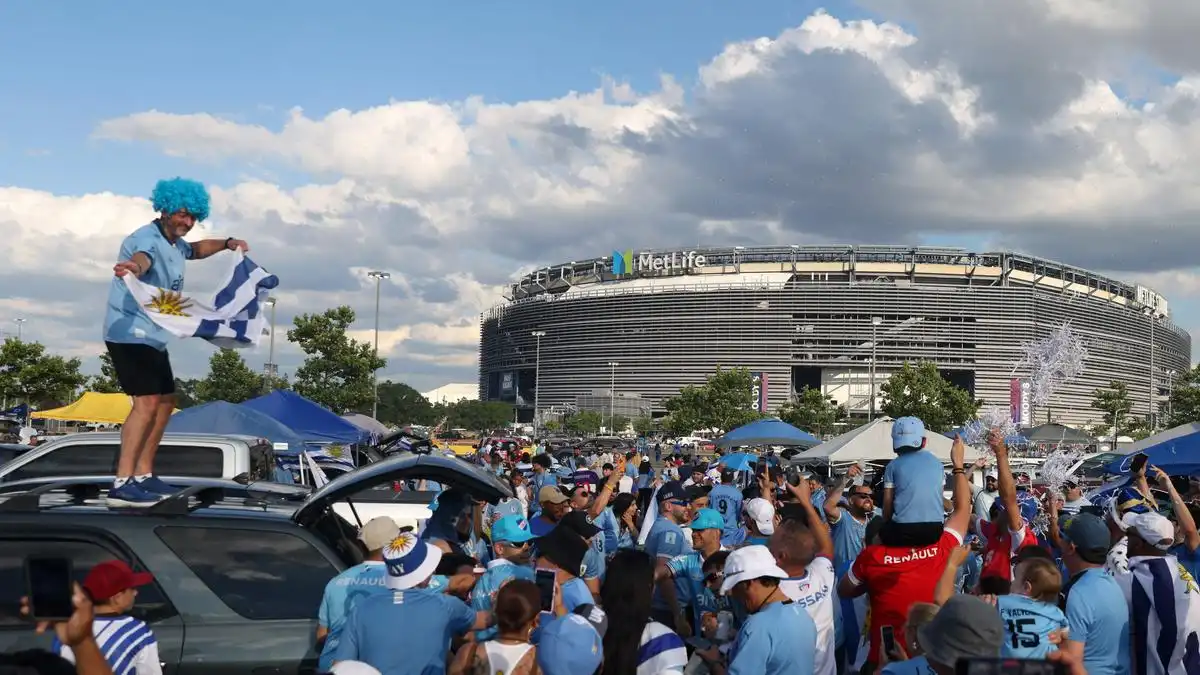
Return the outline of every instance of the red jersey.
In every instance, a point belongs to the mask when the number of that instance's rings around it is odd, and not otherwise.
[[[979,578],[998,577],[1008,581],[1012,581],[1012,555],[1025,546],[1038,544],[1036,536],[1024,523],[1018,531],[1010,532],[1003,524],[981,520],[976,526],[985,541],[984,556]]]
[[[933,602],[937,584],[943,573],[950,553],[962,543],[962,535],[950,529],[946,529],[937,543],[924,547],[892,547],[881,545],[867,545],[858,556],[847,574],[854,584],[867,586],[870,606],[870,648],[868,659],[870,663],[879,663],[878,655],[881,643],[881,626],[892,626],[898,644],[907,644],[903,631],[911,605],[918,602]]]

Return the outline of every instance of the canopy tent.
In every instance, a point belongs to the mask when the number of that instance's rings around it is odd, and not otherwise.
[[[1086,433],[1080,430],[1056,423],[1047,423],[1024,430],[1019,434],[1030,443],[1064,443],[1080,445],[1091,445],[1096,441]]]
[[[131,397],[121,393],[110,393],[84,392],[80,398],[67,406],[31,413],[30,418],[95,423],[118,424],[124,423],[132,408]]]
[[[716,446],[722,448],[778,445],[779,446],[798,446],[808,448],[820,444],[820,439],[777,418],[765,418],[742,426],[723,435],[715,441]]]
[[[166,432],[178,432],[236,434],[263,437],[275,444],[287,444],[286,452],[276,445],[276,454],[298,454],[305,449],[305,440],[294,431],[275,419],[249,407],[224,401],[216,401],[185,409],[172,416],[166,428]]]
[[[316,403],[294,392],[283,390],[276,390],[268,394],[248,401],[242,404],[277,420],[309,442],[326,443],[357,443],[369,440],[370,434]]]
[[[390,428],[386,425],[371,417],[361,414],[355,413],[344,415],[341,418],[362,430],[371,434],[373,438],[377,440],[390,432]]]
[[[893,418],[881,417],[867,424],[847,432],[793,457],[791,463],[799,465],[889,461],[896,457],[892,445],[891,435]],[[926,431],[926,449],[947,464],[950,460],[950,452],[953,442],[942,434]],[[974,461],[979,455],[979,451],[968,445],[965,455],[967,461]]]
[[[1200,475],[1200,423],[1190,423],[1173,428],[1134,444],[1134,449],[1105,467],[1106,472],[1117,474],[1128,474],[1134,456],[1139,452],[1147,455],[1149,464],[1157,467],[1171,475]]]

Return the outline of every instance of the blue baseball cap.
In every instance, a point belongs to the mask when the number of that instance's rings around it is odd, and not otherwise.
[[[690,525],[692,531],[717,529],[724,530],[724,519],[717,510],[709,508],[704,508],[699,510]]]
[[[892,432],[893,450],[908,447],[920,448],[924,444],[926,433],[925,425],[919,418],[910,416],[895,419],[892,426]]]
[[[607,628],[607,617],[603,610],[591,604],[586,604],[578,607],[571,613],[553,620],[543,625],[537,647],[537,663],[545,675],[587,675],[595,672],[603,662],[604,650],[602,640]]]
[[[493,542],[501,542],[519,544],[527,542],[534,538],[526,519],[518,515],[507,515],[502,517],[493,524],[491,530],[491,538]]]

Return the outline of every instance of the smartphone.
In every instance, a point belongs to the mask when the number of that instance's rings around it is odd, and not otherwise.
[[[535,583],[540,593],[541,610],[547,612],[554,612],[554,603],[557,590],[556,583],[556,572],[552,570],[540,570],[536,570]]]
[[[73,596],[74,592],[73,567],[71,560],[67,558],[32,557],[25,559],[25,566],[31,614],[35,620],[68,620],[74,612]]]
[[[881,636],[884,653],[890,657],[897,653],[895,635],[893,626],[886,625],[881,627]]]
[[[1066,668],[1060,663],[1056,663],[1034,659],[990,658],[980,658],[976,659],[959,659],[955,669],[956,675],[1066,675]]]
[[[1131,461],[1130,468],[1131,473],[1135,474],[1141,471],[1147,463],[1148,458],[1146,454],[1142,453],[1137,453]]]

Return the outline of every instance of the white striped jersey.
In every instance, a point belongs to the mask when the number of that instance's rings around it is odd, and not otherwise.
[[[93,632],[100,651],[105,657],[115,675],[161,675],[162,671],[156,639],[150,628],[141,620],[127,616],[96,616],[93,623]],[[55,636],[53,648],[55,652],[74,663],[74,656],[70,648],[64,645]]]
[[[1135,675],[1200,675],[1200,590],[1188,572],[1179,565],[1174,555],[1140,556],[1129,559],[1129,572],[1116,577],[1128,601],[1131,619],[1131,672]]]

